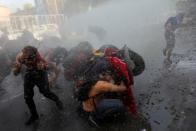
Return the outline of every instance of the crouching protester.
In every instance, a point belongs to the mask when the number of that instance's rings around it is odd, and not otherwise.
[[[130,113],[134,116],[138,116],[138,113],[134,97],[132,89],[133,89],[134,85],[133,73],[129,70],[128,69],[127,63],[123,60],[117,57],[117,50],[115,50],[111,48],[106,48],[104,51],[104,56],[107,60],[111,66],[115,71],[116,76],[115,78],[115,82],[123,81],[125,84],[127,88],[126,89],[123,93],[124,97],[123,98],[123,103],[126,107],[129,113]]]
[[[22,50],[16,57],[15,66],[14,64],[13,71],[14,75],[18,75],[20,72],[22,65],[26,66],[25,74],[24,79],[24,98],[27,105],[30,111],[31,115],[31,116],[27,121],[25,124],[28,125],[32,124],[34,122],[39,118],[33,98],[34,94],[34,90],[33,89],[35,85],[39,88],[40,93],[41,93],[46,97],[56,102],[58,109],[63,109],[63,104],[55,94],[49,90],[49,85],[47,71],[48,65],[46,61],[42,58],[36,48],[32,46],[27,46],[22,49]]]
[[[95,81],[89,81],[83,84],[83,88],[89,89],[87,96],[82,96],[84,97],[79,99],[82,100],[82,108],[84,112],[89,115],[89,120],[94,126],[98,127],[106,121],[108,120],[110,121],[116,119],[125,115],[126,111],[126,109],[119,95],[119,98],[117,94],[118,93],[120,93],[126,90],[126,87],[123,82],[122,83],[121,81],[119,85],[115,84],[113,84],[113,75],[109,72],[104,72],[99,75],[100,79],[101,80]]]

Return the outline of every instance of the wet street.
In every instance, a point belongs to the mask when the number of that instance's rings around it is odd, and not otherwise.
[[[58,81],[59,85],[60,84],[58,89],[52,90],[59,95],[64,104],[65,108],[63,111],[58,111],[54,103],[48,100],[38,93],[38,91],[35,87],[35,95],[34,99],[37,107],[40,114],[40,119],[34,124],[30,126],[25,126],[24,124],[25,120],[29,117],[28,109],[25,104],[24,101],[22,92],[12,92],[10,96],[8,94],[10,93],[5,93],[5,96],[2,96],[0,103],[1,104],[0,111],[1,118],[0,121],[0,130],[5,131],[17,130],[20,131],[57,131],[67,130],[74,131],[80,130],[81,131],[92,131],[92,130],[96,131],[97,129],[89,125],[87,120],[79,116],[77,111],[78,103],[73,99],[72,94],[72,84],[69,82],[64,82],[63,75]],[[146,127],[149,127],[147,122],[143,120],[136,120],[136,118],[134,122],[131,118],[126,118],[125,122],[121,123],[110,124],[103,127],[102,130],[112,130],[116,131],[121,130],[128,131],[132,129],[136,131],[143,129],[149,129]],[[16,87],[16,84],[17,83],[9,84],[12,90],[21,90],[22,86],[21,84]],[[20,78],[15,78],[12,76],[8,76],[12,80],[16,79],[21,80]],[[140,125],[139,127],[134,125]],[[14,89],[13,88],[18,88]]]

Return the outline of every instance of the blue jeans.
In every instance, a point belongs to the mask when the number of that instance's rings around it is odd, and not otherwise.
[[[100,101],[96,106],[96,107],[92,113],[92,115],[96,120],[101,122],[105,120],[111,120],[115,118],[119,118],[117,117],[124,115],[126,111],[126,110],[122,102],[118,99],[104,99]]]

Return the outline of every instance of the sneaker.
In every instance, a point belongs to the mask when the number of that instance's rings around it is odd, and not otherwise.
[[[94,118],[90,115],[89,118],[89,120],[92,125],[93,126],[97,128],[102,128],[100,126]]]
[[[35,122],[35,121],[39,119],[39,116],[37,115],[33,115],[35,116],[31,116],[25,123],[25,125],[30,125]]]
[[[63,110],[64,109],[63,104],[61,101],[57,101],[56,104],[56,105],[59,110]]]

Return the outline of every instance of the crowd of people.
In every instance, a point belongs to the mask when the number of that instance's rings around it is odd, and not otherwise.
[[[137,116],[138,114],[133,92],[134,85],[134,81],[133,77],[142,73],[145,68],[145,64],[143,58],[139,55],[125,46],[121,50],[113,45],[105,45],[96,50],[88,41],[82,42],[68,51],[66,48],[62,47],[48,48],[40,49],[39,46],[31,44],[37,40],[31,39],[30,45],[25,45],[28,41],[23,41],[24,44],[13,51],[14,55],[10,52],[12,48],[8,48],[4,45],[1,45],[1,62],[3,62],[7,70],[1,70],[1,80],[12,72],[16,77],[20,73],[22,74],[24,82],[24,98],[31,114],[30,118],[24,123],[27,125],[34,123],[39,117],[33,98],[34,94],[34,86],[38,87],[40,92],[47,98],[52,100],[56,103],[58,110],[63,110],[65,105],[56,94],[51,91],[51,89],[56,87],[57,79],[61,71],[60,65],[62,65],[64,70],[64,76],[66,80],[74,82],[75,84],[73,93],[75,97],[73,98],[80,104],[79,109],[82,114],[96,127],[100,127],[104,121],[122,118],[128,114]],[[8,43],[21,42],[22,38],[19,40],[14,40],[10,42],[8,39],[3,41]]]
[[[30,32],[24,31],[22,36],[16,40],[9,40],[5,32],[0,40],[1,44],[0,51],[0,60],[2,67],[0,70],[0,83],[12,71],[14,75],[22,74],[24,81],[24,98],[32,116],[24,124],[29,125],[36,121],[39,117],[33,98],[34,94],[33,87],[37,86],[42,94],[56,103],[58,109],[63,110],[64,104],[57,95],[50,91],[53,88],[57,88],[57,80],[61,71],[60,65],[63,66],[63,73],[66,80],[74,82],[75,86],[73,92],[75,100],[80,103],[79,109],[79,113],[86,117],[94,126],[98,127],[107,120],[113,120],[125,117],[128,114],[135,116],[139,115],[136,105],[133,92],[134,84],[134,76],[140,75],[145,70],[145,64],[143,58],[137,53],[131,50],[126,45],[120,49],[113,45],[102,45],[99,49],[95,49],[88,41],[81,42],[76,46],[68,50],[63,47],[46,48],[48,47],[40,48],[40,44],[51,42],[63,44],[59,37],[48,38],[41,41],[36,40]],[[166,46],[163,52],[167,62],[171,63],[171,55],[175,45],[175,30],[182,25],[184,14],[178,14],[177,16],[168,18],[165,24],[165,32]],[[17,46],[16,43],[20,43]]]

